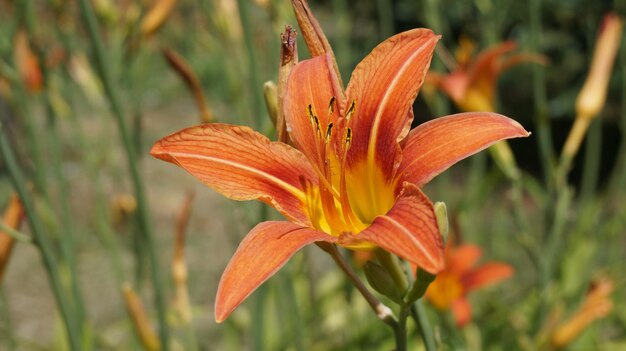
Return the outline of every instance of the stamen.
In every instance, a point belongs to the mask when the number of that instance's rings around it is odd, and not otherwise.
[[[340,233],[346,226],[345,218],[341,216],[336,205],[335,199],[339,199],[341,201],[340,197],[333,186],[332,192],[325,189],[321,189],[321,196],[322,206],[326,218],[334,233]],[[326,141],[324,149],[324,169],[323,171],[326,182],[332,185],[332,165],[329,157],[330,153],[330,144]],[[332,122],[328,127],[327,137],[331,136]]]
[[[318,136],[321,136],[321,132],[319,122],[319,120],[317,116],[313,116],[314,126],[318,134]]]
[[[328,124],[326,132],[326,138],[325,142],[328,143],[331,137],[333,124],[332,122]]]
[[[316,205],[317,201],[315,190],[309,180],[302,177],[300,180],[306,195],[306,200],[305,206],[306,204],[308,214],[312,224],[316,228],[321,228],[320,219],[322,215]]]
[[[345,115],[346,120],[350,120],[351,117],[355,110],[356,106],[356,100],[353,100],[347,112],[346,113],[346,117]]]
[[[331,114],[331,116],[334,112],[334,107],[336,100],[336,98],[337,97],[333,96],[330,101],[329,104],[329,114]]]
[[[347,224],[352,228],[359,228],[362,224],[354,213],[351,207],[347,191],[346,176],[346,162],[348,149],[349,149],[352,137],[352,132],[350,128],[348,128],[346,133],[345,146],[343,150],[343,154],[341,159],[340,180],[340,201],[343,214]]]
[[[321,136],[321,133],[319,125],[319,120],[317,116],[315,116],[311,103],[307,107],[307,112],[312,125],[313,129],[317,132],[318,136]]]

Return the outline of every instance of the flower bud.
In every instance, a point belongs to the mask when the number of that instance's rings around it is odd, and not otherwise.
[[[292,5],[303,36],[310,53],[312,57],[314,57],[326,54],[330,54],[333,62],[333,66],[340,84],[342,87],[341,77],[332,48],[321,28],[320,24],[314,16],[306,0],[292,0]]]
[[[150,36],[159,29],[172,12],[176,4],[176,0],[160,0],[154,2],[152,6],[148,11],[146,15],[143,19],[141,23],[141,33],[145,36]]]
[[[615,14],[611,13],[605,16],[603,24],[599,34],[587,79],[576,100],[576,111],[579,118],[592,119],[599,114],[605,102],[614,60],[621,42],[621,36],[623,21]]]
[[[369,260],[365,265],[364,268],[365,275],[372,288],[383,295],[388,297],[397,302],[402,302],[403,293],[398,290],[394,281],[390,274],[383,267],[376,263]]]
[[[264,94],[264,98],[268,114],[274,126],[277,127],[278,107],[278,98],[277,87],[275,83],[271,81],[266,81],[263,86]]]
[[[447,214],[447,208],[444,202],[436,202],[434,205],[434,211],[441,236],[442,236],[443,244],[445,246],[448,236],[449,230],[449,226]]]
[[[151,326],[141,299],[132,288],[129,284],[124,284],[123,289],[123,294],[127,310],[130,316],[140,340],[145,349],[151,351],[157,351],[161,349],[159,340]]]

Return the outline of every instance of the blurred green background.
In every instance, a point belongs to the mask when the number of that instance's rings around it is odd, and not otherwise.
[[[251,125],[273,138],[272,126],[263,101],[263,83],[277,78],[281,32],[286,24],[297,25],[289,0],[244,0],[170,1],[162,24],[153,34],[145,34],[141,26],[154,2],[121,0],[67,1],[0,1],[0,130],[15,155],[43,239],[56,259],[49,261],[39,255],[47,249],[28,242],[18,242],[0,283],[0,350],[71,350],[59,298],[48,280],[54,270],[74,320],[81,350],[131,350],[144,348],[124,305],[122,287],[126,282],[139,294],[156,334],[160,325],[168,324],[172,350],[392,350],[393,335],[378,321],[361,298],[320,250],[308,247],[248,299],[223,325],[213,321],[213,299],[221,273],[241,238],[258,220],[259,204],[227,201],[176,168],[146,155],[154,140],[202,121],[192,95],[162,55],[165,48],[178,52],[198,78],[211,116],[218,122]],[[623,265],[626,252],[626,106],[626,53],[623,44],[615,63],[604,109],[591,125],[586,143],[577,155],[565,191],[553,188],[554,165],[576,115],[574,102],[586,78],[602,17],[609,12],[626,15],[624,1],[488,0],[462,1],[409,0],[309,1],[334,49],[345,83],[355,65],[377,44],[397,32],[417,27],[428,27],[444,36],[439,45],[453,56],[462,37],[472,40],[479,50],[509,39],[518,42],[520,52],[541,53],[549,59],[549,65],[519,65],[500,76],[498,111],[519,121],[534,136],[510,142],[522,171],[521,188],[515,188],[485,152],[464,161],[426,186],[425,191],[433,201],[446,201],[454,239],[482,246],[485,260],[505,261],[517,268],[514,278],[472,295],[473,321],[467,328],[456,329],[450,315],[426,306],[441,350],[547,350],[550,331],[579,307],[593,279],[608,276],[615,284],[611,314],[587,328],[569,347],[573,350],[619,350],[626,347]],[[185,321],[176,311],[171,270],[177,218],[189,192],[195,193],[184,247],[193,320]],[[415,105],[415,124],[458,111],[443,93],[420,94]],[[18,33],[23,33],[42,73],[40,89],[21,79],[16,49]],[[0,204],[6,203],[15,186],[6,152],[0,160]],[[94,9],[98,40],[90,35],[85,4]],[[410,350],[423,348],[416,330],[410,329]],[[447,71],[437,51],[430,70]],[[300,59],[309,57],[304,42],[298,37]],[[539,144],[542,134],[550,152],[543,156]],[[35,235],[32,221],[20,230]],[[94,51],[99,42],[103,50],[98,56]]]

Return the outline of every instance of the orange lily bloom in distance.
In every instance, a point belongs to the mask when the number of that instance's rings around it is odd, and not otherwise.
[[[456,162],[502,139],[529,136],[518,122],[494,113],[468,113],[438,118],[409,131],[413,116],[412,105],[423,82],[439,37],[427,29],[415,29],[395,35],[379,45],[357,66],[345,92],[335,72],[331,54],[323,54],[296,64],[287,80],[283,112],[287,123],[287,129],[294,146],[271,140],[247,127],[215,123],[185,129],[159,140],[150,151],[153,156],[178,165],[212,188],[229,198],[237,200],[259,200],[278,210],[289,221],[266,221],[255,226],[243,240],[223,273],[218,289],[215,305],[215,318],[220,323],[261,284],[277,271],[299,249],[315,242],[335,243],[356,250],[380,247],[433,274],[444,268],[443,246],[432,204],[419,188]]]
[[[430,73],[427,78],[427,84],[432,84],[448,95],[459,109],[466,111],[495,111],[495,91],[499,77],[504,71],[521,63],[530,62],[546,64],[548,59],[541,55],[525,53],[508,55],[518,47],[514,41],[506,41],[480,52],[474,59],[470,58],[474,47],[466,41],[462,41],[457,56],[459,60],[458,67],[448,74]]]
[[[17,67],[16,67],[24,86],[28,92],[35,93],[40,92],[43,88],[44,83],[43,76],[37,56],[31,47],[28,35],[23,29],[16,32],[14,39],[14,60]]]
[[[557,349],[563,349],[575,341],[587,327],[595,321],[607,317],[613,310],[614,304],[610,296],[614,289],[614,281],[608,278],[604,277],[593,282],[581,305],[571,317],[558,326],[553,332],[550,339],[551,345]]]
[[[514,270],[510,265],[499,262],[490,262],[474,268],[476,263],[482,255],[482,251],[479,246],[467,244],[455,247],[448,243],[445,254],[447,264],[444,270],[440,272],[428,288],[425,294],[426,299],[436,308],[440,310],[447,310],[451,309],[458,327],[466,325],[471,319],[471,307],[466,295],[473,290],[496,283],[513,275]]]

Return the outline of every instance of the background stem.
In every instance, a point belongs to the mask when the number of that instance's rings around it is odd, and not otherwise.
[[[95,64],[103,85],[105,93],[109,101],[126,153],[127,161],[137,202],[137,211],[139,230],[147,249],[150,263],[150,275],[154,290],[155,302],[159,324],[159,336],[161,347],[165,351],[169,350],[169,329],[167,324],[164,287],[159,274],[159,270],[148,206],[142,181],[139,173],[137,156],[133,141],[126,125],[122,108],[106,61],[104,46],[98,32],[98,26],[90,4],[87,0],[79,0],[81,15],[91,39]]]

